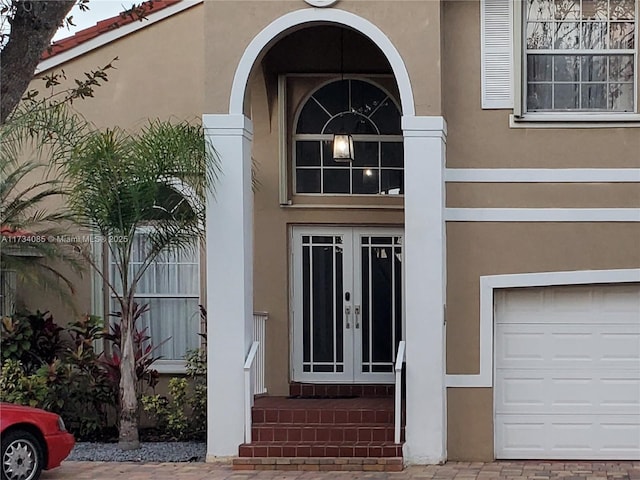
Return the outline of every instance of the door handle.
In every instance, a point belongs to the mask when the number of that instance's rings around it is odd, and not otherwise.
[[[346,329],[350,329],[350,324],[349,317],[351,313],[351,308],[350,306],[346,306],[345,309],[345,315],[346,325]]]
[[[355,322],[355,328],[358,329],[360,328],[360,323],[359,319],[360,313],[360,305],[356,305],[354,308]]]

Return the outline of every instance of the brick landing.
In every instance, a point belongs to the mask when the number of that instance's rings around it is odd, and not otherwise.
[[[395,473],[368,471],[321,472],[317,471],[233,471],[230,464],[192,463],[144,463],[92,462],[63,462],[62,466],[42,474],[41,480],[455,480],[623,480],[640,480],[640,462],[542,462],[528,461],[526,462],[506,462],[474,463],[450,462],[441,466],[408,467],[404,471]]]
[[[399,472],[403,470],[403,460],[401,457],[383,458],[367,458],[329,457],[313,458],[309,457],[305,458],[280,458],[237,458],[233,460],[233,470],[268,470],[291,471],[352,471],[375,472]]]

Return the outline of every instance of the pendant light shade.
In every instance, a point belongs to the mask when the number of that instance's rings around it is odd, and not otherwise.
[[[333,141],[333,158],[335,162],[345,162],[345,163],[353,161],[354,157],[354,150],[353,139],[351,135],[347,134],[334,134]]]

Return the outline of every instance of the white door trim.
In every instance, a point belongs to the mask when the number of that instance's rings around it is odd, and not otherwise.
[[[321,225],[299,225],[290,227],[290,256],[291,260],[290,277],[290,378],[295,382],[369,384],[394,382],[394,373],[359,372],[362,355],[362,337],[364,324],[362,299],[363,289],[357,273],[362,269],[361,240],[363,236],[397,236],[404,237],[404,230],[399,227],[348,225],[331,226]],[[296,292],[303,279],[299,277],[302,269],[301,258],[302,236],[343,236],[345,240],[342,245],[344,262],[343,279],[343,290],[349,289],[351,296],[349,305],[351,312],[348,321],[351,326],[343,330],[344,372],[327,374],[299,371],[303,364],[303,334],[300,325],[300,318],[296,319],[296,311],[300,316],[303,309],[301,292]],[[404,308],[402,308],[402,330],[404,333],[405,321]],[[355,308],[361,308],[361,314],[356,313]],[[404,250],[403,244],[400,250]]]
[[[546,272],[480,276],[480,369],[478,374],[446,374],[446,387],[493,387],[494,354],[493,350],[494,334],[494,290],[502,288],[550,286],[590,284],[627,283],[640,282],[640,269],[613,269],[609,270],[593,270]]]

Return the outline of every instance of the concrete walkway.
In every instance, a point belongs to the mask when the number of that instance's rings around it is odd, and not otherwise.
[[[640,462],[573,462],[527,461],[525,462],[507,462],[475,463],[451,462],[441,466],[410,467],[399,473],[367,472],[269,471],[232,471],[230,465],[198,463],[145,463],[65,462],[57,469],[43,473],[41,480],[239,480],[416,480],[487,480],[491,479],[520,480],[640,480]]]

